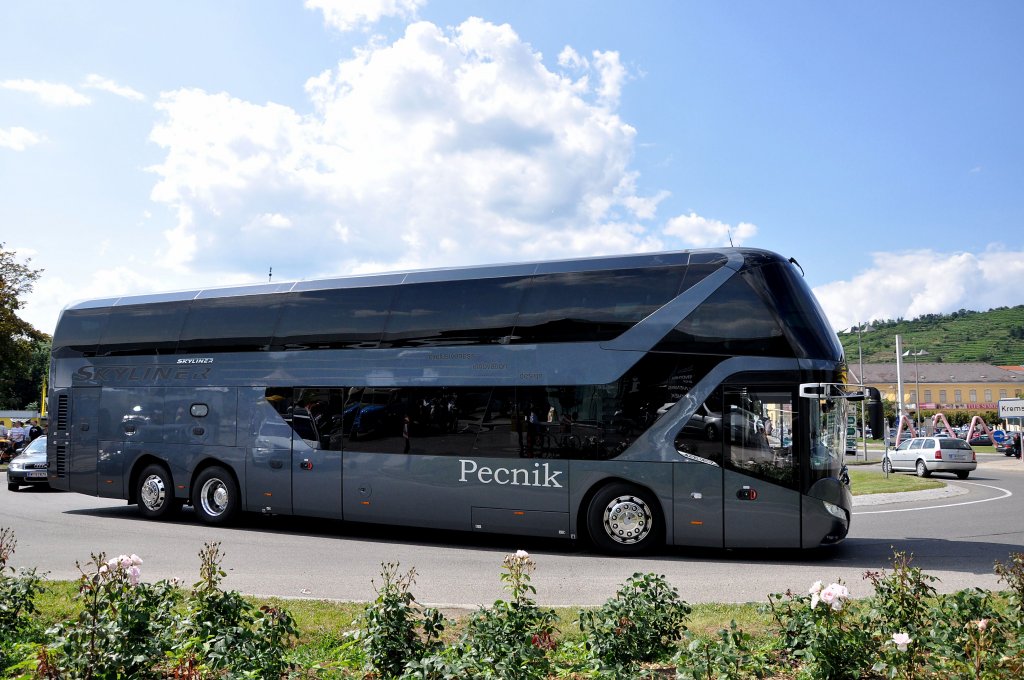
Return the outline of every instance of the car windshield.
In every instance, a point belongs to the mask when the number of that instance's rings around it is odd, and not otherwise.
[[[46,450],[46,437],[42,436],[34,440],[23,449],[21,453],[22,455],[29,454],[36,454],[41,453],[45,454]]]

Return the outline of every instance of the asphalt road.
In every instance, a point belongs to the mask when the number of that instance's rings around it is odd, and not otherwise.
[[[910,496],[900,502],[856,506],[850,537],[838,547],[809,552],[721,551],[674,549],[641,559],[602,556],[582,545],[547,540],[368,526],[296,518],[249,516],[236,528],[212,528],[195,522],[187,509],[178,521],[149,522],[124,502],[40,489],[0,490],[0,527],[13,527],[18,546],[9,564],[16,567],[36,567],[56,579],[77,579],[76,562],[89,563],[92,553],[136,553],[144,559],[144,579],[178,578],[188,585],[198,579],[198,553],[206,541],[221,541],[226,586],[249,594],[359,601],[374,599],[382,562],[398,562],[403,570],[416,569],[415,596],[422,604],[475,607],[505,596],[498,577],[503,556],[520,548],[529,551],[538,565],[532,580],[542,605],[597,605],[607,600],[634,571],[663,573],[688,602],[763,602],[771,592],[804,592],[815,581],[843,580],[855,597],[871,592],[863,572],[887,568],[893,548],[914,554],[914,564],[940,579],[937,587],[944,592],[968,587],[999,588],[992,569],[995,559],[1006,561],[1010,552],[1024,551],[1024,463],[1000,456],[979,454],[979,469],[964,483],[949,476],[949,485],[966,491],[958,495],[929,498]]]

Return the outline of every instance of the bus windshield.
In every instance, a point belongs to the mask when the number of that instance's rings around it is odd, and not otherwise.
[[[845,430],[847,418],[847,401],[843,399],[806,399],[811,427],[810,442],[810,476],[808,487],[821,478],[836,477],[840,474],[845,444]]]

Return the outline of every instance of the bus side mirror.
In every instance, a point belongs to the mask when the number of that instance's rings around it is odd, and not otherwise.
[[[827,397],[827,384],[821,383],[801,383],[799,386],[799,396],[803,398],[821,399]]]

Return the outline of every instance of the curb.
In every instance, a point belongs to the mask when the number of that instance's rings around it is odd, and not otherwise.
[[[853,497],[853,507],[871,506],[911,501],[930,500],[949,498],[969,493],[968,489],[954,484],[948,484],[941,488],[894,493],[867,494]]]

